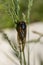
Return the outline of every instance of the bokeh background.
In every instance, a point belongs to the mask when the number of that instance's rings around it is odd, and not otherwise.
[[[17,61],[19,60],[15,59],[14,51],[12,49],[7,40],[8,39],[4,39],[3,32],[7,34],[8,37],[13,44],[15,43],[19,43],[17,41],[17,32],[14,28],[15,26],[15,22],[16,18],[19,18],[15,15],[15,11],[18,15],[17,10],[18,12],[18,8],[17,4],[18,6],[17,0],[0,0],[0,30],[2,29],[4,31],[0,31],[0,61],[0,65],[14,65],[15,61],[18,63]],[[42,51],[43,47],[43,44],[40,43],[43,43],[43,0],[33,0],[33,4],[31,8],[30,15],[30,20],[29,21],[30,25],[26,28],[28,28],[27,31],[27,38],[26,38],[28,43],[29,39],[30,41],[32,40],[34,41],[29,43],[29,53],[30,57],[29,55],[30,59],[29,57],[30,65],[43,65],[43,49]],[[20,9],[19,13],[19,17],[21,21],[23,18],[22,13],[24,13],[27,17],[28,15],[28,6],[29,2],[28,1],[30,0],[19,0]],[[33,33],[33,31],[36,31],[36,34]],[[26,47],[26,52],[25,52],[26,54],[28,50],[27,49]],[[28,35],[28,31],[29,33],[29,38]],[[38,31],[39,34],[37,34]],[[4,29],[7,28],[9,29]],[[37,41],[38,38],[38,43]],[[28,45],[26,45],[27,46],[28,48]],[[27,54],[26,57],[27,59]],[[11,16],[12,15],[14,16]],[[10,29],[11,28],[13,29]]]
[[[11,0],[0,0],[0,28],[10,28],[14,27],[14,24],[16,23],[13,23],[11,15],[10,15],[8,10],[9,10],[10,7],[12,13],[12,7],[14,8],[13,4],[12,6],[12,2]],[[33,5],[31,9],[30,18],[30,23],[35,22],[41,21],[42,23],[43,19],[43,0],[34,0]],[[20,10],[20,17],[22,17],[21,13],[24,12],[26,16],[28,8],[27,5],[28,7],[28,0],[19,0]]]

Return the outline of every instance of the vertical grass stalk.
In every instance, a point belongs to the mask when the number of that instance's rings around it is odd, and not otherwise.
[[[28,5],[28,11],[27,20],[29,24],[30,21],[30,17],[31,9],[33,4],[33,0],[28,0],[29,4]],[[29,65],[29,46],[28,48],[28,65]],[[28,41],[29,39],[29,28],[28,30]]]
[[[23,53],[24,65],[26,65],[26,62],[24,50],[23,49]]]
[[[28,65],[29,65],[29,47],[28,49]]]
[[[28,6],[28,10],[27,19],[28,23],[30,20],[30,16],[31,8],[33,4],[33,0],[29,0],[28,2],[29,2]]]
[[[20,48],[20,65],[22,65],[22,52]]]

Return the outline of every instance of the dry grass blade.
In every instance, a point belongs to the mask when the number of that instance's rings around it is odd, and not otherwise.
[[[41,37],[37,38],[39,39],[33,39],[26,42],[27,43],[31,43],[35,42],[35,43],[39,42]]]
[[[32,31],[32,32],[41,36],[43,36],[43,34],[39,32],[35,31]]]
[[[3,32],[3,34],[4,38],[8,41],[10,45],[13,49],[13,50],[17,52],[17,51],[13,45],[12,44],[6,33]]]
[[[15,42],[13,46],[13,42],[10,42],[12,41],[8,38],[7,34],[2,31],[0,31],[1,34],[2,32],[4,39],[6,39],[7,40],[14,51],[17,58],[19,54],[19,53],[15,44]]]

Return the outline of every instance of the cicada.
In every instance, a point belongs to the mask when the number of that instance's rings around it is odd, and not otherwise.
[[[17,37],[19,45],[19,48],[23,51],[25,46],[26,40],[26,23],[23,21],[18,21],[16,27],[17,33]]]

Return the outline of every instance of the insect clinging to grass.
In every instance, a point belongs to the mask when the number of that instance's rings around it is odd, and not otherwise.
[[[19,49],[20,47],[22,51],[24,50],[26,39],[26,23],[24,21],[20,21],[18,22],[17,23],[16,28],[17,32],[17,36],[19,45]]]

